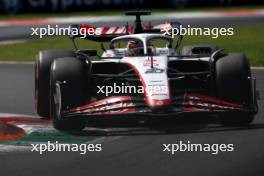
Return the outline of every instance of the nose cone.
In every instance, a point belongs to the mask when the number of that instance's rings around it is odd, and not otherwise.
[[[156,113],[164,113],[170,111],[171,107],[171,101],[170,99],[160,100],[155,100],[149,99],[147,102],[152,111]]]
[[[126,63],[134,70],[138,77],[141,83],[144,88],[144,94],[147,105],[151,108],[158,109],[162,107],[169,106],[171,105],[170,88],[167,72],[168,62],[168,57],[166,56],[154,56],[151,58],[148,56],[144,57],[132,57],[134,58],[128,57],[125,58],[121,61]]]
[[[169,99],[160,99],[162,100],[151,99],[153,98],[148,96],[146,97],[147,99],[147,104],[151,107],[156,107],[167,106],[171,105],[171,100]]]

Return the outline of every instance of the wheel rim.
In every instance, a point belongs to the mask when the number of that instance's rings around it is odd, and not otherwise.
[[[55,114],[58,118],[59,120],[61,116],[61,106],[62,108],[61,102],[62,104],[61,97],[61,90],[60,85],[61,84],[57,83],[55,85],[55,91],[53,97],[54,98]]]

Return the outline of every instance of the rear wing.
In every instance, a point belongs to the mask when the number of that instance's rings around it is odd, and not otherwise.
[[[90,40],[97,41],[109,41],[116,37],[124,35],[132,34],[133,29],[129,26],[117,27],[98,27],[85,24],[80,24],[82,25],[72,25],[71,28],[72,30],[70,38],[74,39],[74,38],[78,37],[83,38]],[[73,31],[77,31],[78,32],[73,32]]]
[[[79,25],[72,25],[71,28],[71,34],[70,38],[74,39],[74,38],[78,37],[87,39],[89,40],[102,42],[105,41],[111,41],[113,38],[125,35],[133,34],[138,33],[138,32],[134,26],[129,26],[129,25],[118,27],[107,27],[109,26],[103,27],[99,27],[93,26],[86,24],[83,24]],[[176,22],[167,22],[165,23],[153,26],[151,24],[143,26],[142,25],[142,29],[140,33],[159,33],[167,35],[167,33],[166,32],[180,25]]]
[[[145,11],[129,11],[124,14],[127,16],[135,16],[136,18],[133,26],[129,26],[128,23],[124,26],[118,27],[97,27],[86,24],[76,25],[72,25],[72,30],[70,38],[73,39],[77,37],[85,38],[90,40],[99,41],[109,41],[116,37],[124,35],[134,34],[145,33],[163,33],[167,35],[169,30],[176,27],[177,29],[180,25],[180,23],[176,22],[168,22],[166,23],[153,26],[151,24],[143,26],[142,24],[141,17],[143,15],[151,15],[151,12]]]

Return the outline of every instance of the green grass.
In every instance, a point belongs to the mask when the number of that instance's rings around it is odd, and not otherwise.
[[[100,16],[105,15],[103,16],[114,15],[124,15],[124,10],[112,10],[106,9],[108,10],[93,10],[77,12],[63,12],[57,13],[53,12],[49,13],[27,13],[15,15],[0,15],[0,19],[28,19],[35,19],[53,17],[62,17],[83,16]],[[259,6],[230,6],[222,7],[224,6],[214,7],[191,7],[185,8],[187,7],[177,8],[163,8],[151,9],[147,9],[145,10],[150,10],[154,13],[158,13],[179,12],[202,11],[218,11],[216,10],[223,11],[242,10],[246,10],[263,9],[264,7],[263,5]]]
[[[264,66],[264,37],[263,33],[264,29],[264,26],[245,26],[243,27],[235,28],[235,34],[232,36],[220,36],[218,39],[214,39],[208,36],[187,36],[184,38],[181,46],[185,45],[202,44],[215,44],[225,49],[229,52],[242,52],[246,53],[249,58],[252,65],[259,66]],[[47,38],[36,40],[30,40],[25,43],[6,45],[0,45],[0,61],[35,61],[35,56],[39,50],[54,49],[72,49],[73,47],[71,43],[67,37],[47,37]],[[81,39],[77,41],[79,46],[82,48],[89,48],[96,49],[100,50],[100,43],[96,42],[92,42],[87,40],[81,40]]]

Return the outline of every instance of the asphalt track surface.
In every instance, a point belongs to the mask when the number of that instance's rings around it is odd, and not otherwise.
[[[90,132],[89,135],[100,136],[107,139],[102,141],[103,151],[96,153],[89,153],[85,155],[81,155],[75,152],[52,152],[42,155],[33,152],[25,151],[0,152],[0,175],[25,175],[29,176],[34,175],[93,175],[106,175],[110,176],[127,175],[150,175],[155,176],[166,175],[207,176],[211,175],[218,176],[232,176],[236,175],[243,176],[263,176],[264,172],[264,142],[263,138],[264,132],[264,122],[263,99],[259,103],[259,112],[253,124],[246,127],[222,127],[218,125],[213,121],[207,125],[191,121],[182,122],[178,125],[165,122],[160,125],[146,125],[141,129],[134,128],[124,124],[120,124],[125,130],[113,133],[109,132],[99,134],[95,132]],[[0,67],[0,95],[1,99],[0,104],[0,112],[26,114],[34,115],[33,86],[34,68],[32,64],[20,65],[1,64]],[[176,143],[181,140],[196,143],[232,143],[235,147],[235,151],[231,152],[225,152],[215,155],[205,152],[178,152],[174,155],[162,151],[163,149],[162,144]],[[264,70],[252,70],[258,81],[257,88],[264,91]]]

